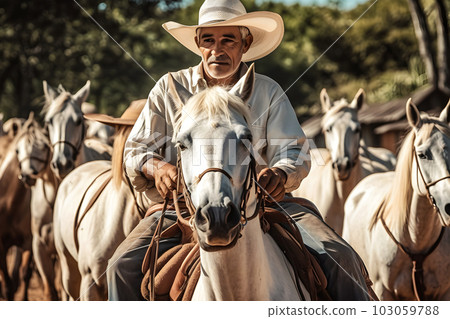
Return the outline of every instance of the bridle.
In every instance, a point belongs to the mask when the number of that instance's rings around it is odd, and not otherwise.
[[[246,211],[248,200],[250,195],[250,191],[255,184],[257,189],[258,185],[255,183],[256,177],[256,162],[253,155],[250,152],[250,161],[246,176],[244,183],[244,188],[241,195],[240,205],[241,223],[241,231],[248,221],[257,217],[264,204],[264,201],[262,197],[262,192],[257,192],[257,204],[254,212],[251,216],[247,217]],[[183,183],[183,193],[186,204],[187,207],[191,216],[188,223],[192,229],[193,216],[195,216],[196,210],[195,206],[192,204],[191,193],[185,182],[182,171],[180,148],[178,146],[177,155],[177,164],[176,166],[178,174],[177,194],[180,189],[180,184]],[[230,174],[225,169],[214,167],[212,167],[205,170],[197,176],[192,185],[198,184],[207,173],[221,173],[230,180],[231,184],[233,184],[233,180]],[[187,220],[181,217],[181,212],[178,217],[182,222]],[[177,200],[174,192],[174,197],[175,207],[177,207]],[[177,211],[178,216],[178,208]]]

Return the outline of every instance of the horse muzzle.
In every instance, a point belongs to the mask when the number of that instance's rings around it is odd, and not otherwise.
[[[30,187],[34,186],[36,183],[36,178],[35,178],[23,173],[19,175],[19,180],[20,180],[26,185],[24,186]]]
[[[332,166],[337,180],[343,181],[347,180],[350,176],[354,163],[351,162],[348,157],[344,157],[333,161]]]
[[[51,161],[51,167],[52,169],[58,177],[62,179],[63,178],[71,172],[75,167],[74,162],[71,160],[64,159],[62,160]]]
[[[241,217],[240,212],[232,202],[225,205],[215,205],[209,204],[197,209],[195,216],[194,223],[201,248],[206,251],[214,251],[232,248],[236,243],[241,231]]]

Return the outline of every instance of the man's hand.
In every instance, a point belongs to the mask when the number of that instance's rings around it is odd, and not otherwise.
[[[270,202],[277,202],[281,201],[284,197],[285,193],[285,183],[287,179],[286,173],[282,169],[276,168],[265,168],[259,173],[257,178],[259,186],[262,188],[262,192],[266,199]],[[270,195],[268,197],[267,193]]]
[[[145,176],[150,179],[154,179],[156,188],[163,199],[172,198],[172,191],[176,189],[178,176],[176,167],[169,163],[156,159],[151,159],[145,163],[143,167],[143,171]]]

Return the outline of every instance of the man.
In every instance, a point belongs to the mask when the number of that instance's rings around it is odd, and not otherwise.
[[[202,62],[197,66],[171,74],[173,78],[194,94],[209,86],[219,85],[230,87],[235,84],[248,68],[243,62],[257,60],[272,52],[280,43],[284,32],[283,21],[279,15],[269,12],[247,12],[239,0],[206,0],[200,9],[198,26],[185,26],[171,21],[162,26],[187,48],[202,57]],[[278,202],[284,198],[285,193],[296,189],[309,170],[302,148],[307,141],[288,99],[278,84],[265,76],[256,74],[254,90],[249,101],[254,146],[267,164],[258,163],[258,182],[265,190],[269,201]],[[131,133],[125,148],[125,162],[126,172],[137,190],[145,193],[152,201],[161,202],[164,198],[171,197],[171,192],[176,188],[177,172],[175,167],[176,151],[171,141],[177,107],[168,94],[168,75],[162,77],[151,91],[146,105]],[[322,221],[321,217],[295,204],[280,202],[282,208],[293,213],[307,245],[318,258],[329,281],[329,292],[333,299],[369,300],[359,261],[353,250]],[[141,300],[140,285],[142,279],[141,264],[150,241],[159,213],[143,219],[116,251],[109,263],[108,284],[110,300]],[[177,243],[179,239],[175,238],[160,242],[160,253]],[[170,225],[176,218],[175,214],[166,214],[165,226]]]

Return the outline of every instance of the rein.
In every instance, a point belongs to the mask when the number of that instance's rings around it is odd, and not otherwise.
[[[183,176],[182,169],[180,149],[178,147],[177,152],[177,161],[176,166],[178,174],[177,185],[177,189],[172,191],[173,206],[169,204],[170,200],[168,197],[164,199],[161,215],[152,238],[149,249],[150,249],[148,262],[144,261],[143,270],[146,264],[150,266],[149,284],[150,288],[149,300],[155,301],[155,285],[156,263],[159,252],[159,243],[164,222],[165,214],[168,207],[174,207],[178,218],[178,222],[183,227],[187,227],[194,231],[193,223],[196,209],[192,202],[191,194],[186,184]],[[247,218],[245,210],[250,193],[249,192],[253,185],[255,179],[256,181],[256,162],[253,156],[250,155],[251,159],[244,184],[244,189],[241,195],[241,202],[240,206],[241,216],[243,220],[241,224],[241,231],[248,221],[258,216],[260,207],[263,207],[262,190],[258,195],[256,208],[254,214]],[[231,175],[223,169],[219,168],[208,168],[198,176],[194,183],[199,183],[202,178],[208,173],[213,172],[217,172],[225,175],[233,185],[233,181]],[[181,187],[183,187],[182,191],[186,206],[191,216],[187,220],[182,214],[178,199],[178,195],[181,191]]]

